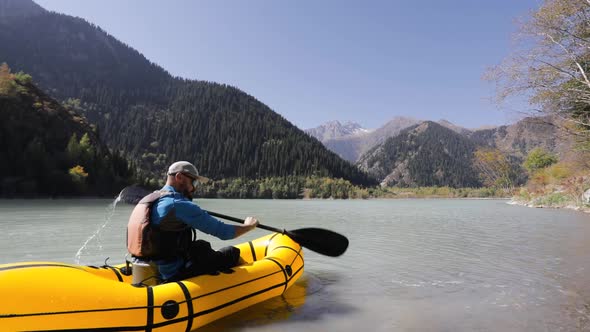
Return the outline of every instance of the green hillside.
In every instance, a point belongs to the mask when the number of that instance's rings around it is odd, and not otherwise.
[[[104,195],[113,195],[123,187],[133,182],[133,174],[126,160],[117,154],[111,154],[104,144],[100,141],[93,128],[84,118],[71,109],[67,109],[32,84],[30,76],[20,73],[12,75],[5,64],[0,67],[0,161],[0,175],[0,197],[19,196]]]
[[[476,145],[466,137],[457,133],[434,122],[427,121],[403,130],[399,135],[389,138],[382,144],[377,146],[362,156],[359,164],[372,175],[381,180],[383,184],[390,186],[413,187],[427,186],[454,187],[481,187],[477,174],[472,165]]]
[[[110,148],[119,151],[134,161],[151,178],[160,179],[168,163],[178,159],[193,161],[203,173],[215,179],[233,177],[260,178],[280,176],[325,176],[346,179],[357,185],[370,185],[376,183],[370,177],[325,148],[322,144],[294,126],[257,99],[234,87],[216,83],[175,78],[135,50],[117,40],[99,28],[81,19],[36,9],[27,14],[0,17],[0,43],[11,46],[0,48],[0,62],[6,62],[16,71],[24,71],[31,74],[40,87],[59,100],[75,99],[80,101],[78,111],[97,127],[101,137]]]

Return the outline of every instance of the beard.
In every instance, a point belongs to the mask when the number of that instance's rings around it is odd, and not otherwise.
[[[190,191],[186,189],[183,191],[183,195],[187,198],[192,201],[193,199],[193,192]]]

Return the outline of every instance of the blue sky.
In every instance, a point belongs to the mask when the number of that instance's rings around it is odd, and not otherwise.
[[[218,82],[235,86],[252,95],[302,129],[311,128],[330,120],[355,121],[368,128],[377,128],[396,116],[408,116],[428,120],[446,119],[456,124],[470,128],[514,122],[527,105],[515,103],[501,109],[489,100],[494,94],[493,84],[481,80],[486,68],[498,64],[510,51],[517,20],[540,6],[541,0],[473,0],[307,1],[251,0],[247,1],[139,0],[34,0],[46,9],[80,17],[101,27],[115,37],[136,49],[174,75],[186,78]]]

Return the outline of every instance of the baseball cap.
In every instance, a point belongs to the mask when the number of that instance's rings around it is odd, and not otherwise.
[[[177,173],[183,173],[188,174],[202,183],[205,183],[209,181],[209,179],[205,177],[199,175],[197,168],[191,163],[187,161],[178,161],[169,166],[167,174],[169,175],[173,175]]]

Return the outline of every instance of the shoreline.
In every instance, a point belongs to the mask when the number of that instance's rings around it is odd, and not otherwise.
[[[301,198],[235,198],[213,197],[195,197],[194,200],[272,200],[281,201],[285,200],[318,201],[335,201],[380,200],[420,199],[437,199],[460,200],[511,200],[513,197],[464,197],[442,196],[399,196],[397,197],[380,197],[358,198],[309,198],[305,197]],[[48,196],[46,197],[40,196],[34,197],[0,197],[0,200],[6,201],[27,200],[82,200],[105,199],[117,199],[117,196],[110,197],[106,196],[66,196],[54,197]]]
[[[535,204],[534,201],[522,201],[512,198],[509,199],[511,200],[506,204],[512,205],[516,205],[531,208],[557,209],[563,209],[576,211],[585,213],[590,214],[590,207],[578,206],[573,204],[555,205],[539,204]]]

